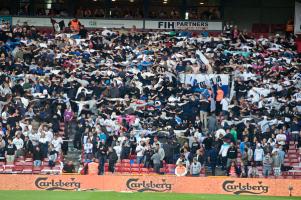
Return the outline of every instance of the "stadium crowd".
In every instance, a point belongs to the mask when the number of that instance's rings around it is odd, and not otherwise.
[[[301,147],[300,117],[301,107],[301,89],[300,60],[292,37],[285,38],[277,35],[266,38],[253,38],[235,27],[225,27],[225,31],[219,37],[203,37],[200,33],[185,31],[155,32],[139,32],[134,29],[88,31],[81,25],[78,33],[69,34],[61,33],[55,34],[39,32],[35,27],[27,25],[13,27],[3,24],[0,33],[0,111],[1,115],[0,144],[0,156],[10,163],[21,157],[33,157],[35,167],[39,166],[44,159],[48,158],[50,167],[54,165],[60,155],[68,153],[68,146],[66,140],[71,139],[76,149],[83,151],[84,163],[98,162],[98,174],[104,174],[105,163],[109,161],[109,171],[114,172],[115,163],[136,155],[135,163],[142,164],[147,168],[153,168],[158,174],[164,163],[178,165],[178,169],[184,168],[185,173],[177,174],[199,176],[202,168],[208,166],[214,176],[216,167],[220,167],[228,176],[251,177],[259,177],[258,166],[263,166],[264,176],[279,175],[284,168],[285,154],[289,153],[290,141]],[[195,81],[186,81],[179,78],[186,74],[205,75],[212,74],[229,74],[228,90],[224,88],[218,78],[199,83]],[[62,121],[64,125],[64,135],[59,134]],[[66,167],[69,171],[74,172],[74,167]]]

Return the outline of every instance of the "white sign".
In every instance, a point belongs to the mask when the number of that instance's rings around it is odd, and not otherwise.
[[[143,27],[143,21],[141,20],[115,20],[95,19],[79,19],[80,23],[86,27],[87,28],[104,28],[102,27],[111,28],[120,28],[122,27],[127,28],[131,28],[135,25],[137,29],[142,29]],[[39,27],[52,27],[52,24],[50,18],[20,17],[13,17],[12,21],[13,25],[20,24],[21,26],[24,22],[28,22],[26,23],[31,26],[31,25]],[[69,21],[70,23],[71,18],[63,18],[65,19],[59,18],[53,18],[58,22],[64,19],[65,25],[66,26],[68,26]]]
[[[159,21],[145,20],[145,27],[143,27],[143,20],[121,20],[99,19],[78,19],[86,28],[104,28],[102,27],[111,28],[120,28],[122,27],[127,28],[131,28],[135,25],[137,29],[160,29],[162,30],[167,29],[184,30],[188,29],[189,30],[199,30],[218,31],[222,31],[222,22],[195,21]],[[29,26],[44,27],[52,27],[51,23],[50,18],[34,17],[12,17],[12,25],[20,24],[22,25],[25,21]],[[53,18],[58,22],[64,20],[66,27],[72,18]]]
[[[181,30],[187,30],[185,29],[192,30],[199,30],[218,31],[222,31],[222,22],[218,22],[198,21],[154,21],[146,20],[145,23],[145,28],[148,29],[167,29],[172,30],[170,29]]]
[[[294,33],[297,34],[301,34],[301,3],[296,1],[295,4],[295,15],[294,24],[295,22],[294,27]]]
[[[180,74],[180,81],[181,83],[192,84],[192,86],[195,81],[198,83],[201,83],[205,85],[212,85],[212,83],[213,81],[213,84],[217,84],[226,86],[229,85],[229,75],[225,74],[206,74],[208,75],[202,74]]]

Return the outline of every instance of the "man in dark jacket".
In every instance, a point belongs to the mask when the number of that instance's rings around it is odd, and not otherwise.
[[[208,155],[208,161],[210,168],[211,166],[212,176],[215,176],[215,171],[217,162],[218,154],[217,148],[214,146],[209,150]]]
[[[105,141],[103,140],[99,143],[98,147],[99,165],[99,174],[97,175],[103,175],[104,173],[104,167],[107,157],[107,148],[105,144]]]
[[[115,169],[115,165],[118,159],[118,157],[115,150],[111,147],[109,147],[108,152],[109,167],[109,171],[113,173],[114,173]]]
[[[231,141],[230,146],[227,152],[227,168],[230,166],[231,162],[236,162],[237,158],[237,148],[235,146],[233,142],[232,143]]]
[[[24,146],[23,144],[25,151],[25,155],[29,155],[32,154],[33,150],[33,146],[32,142],[29,138],[28,136],[25,136],[24,142]]]

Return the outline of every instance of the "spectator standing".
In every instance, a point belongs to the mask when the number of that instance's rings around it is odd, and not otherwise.
[[[279,154],[278,151],[274,151],[272,157],[272,163],[274,174],[274,176],[280,176],[281,174],[281,159]]]
[[[261,149],[261,145],[259,142],[256,146],[256,149],[254,151],[254,160],[256,163],[256,165],[262,165],[262,162],[264,158],[264,152],[262,148]]]
[[[225,143],[221,146],[219,153],[219,154],[221,157],[222,170],[225,170],[227,167],[227,156],[228,150],[230,147],[230,146],[227,142],[223,142]]]
[[[259,176],[259,172],[257,168],[255,163],[252,163],[251,166],[248,171],[248,177],[253,178],[258,178]]]
[[[23,156],[24,152],[23,153],[24,148],[23,150],[24,142],[22,138],[21,139],[21,134],[19,131],[16,136],[13,140],[13,144],[15,145],[17,149],[16,154],[16,158],[21,157],[19,156]]]
[[[156,149],[154,154],[151,156],[151,160],[153,161],[154,169],[154,171],[158,174],[160,174],[161,160],[161,155],[159,153],[159,149]]]
[[[210,104],[208,100],[202,95],[201,96],[199,102],[200,106],[199,104],[200,114],[200,119],[202,127],[206,129],[204,130],[207,130],[207,120]]]
[[[58,157],[58,153],[53,146],[54,145],[50,145],[48,158],[49,160],[49,165],[50,167],[54,167],[56,163]]]
[[[5,154],[7,164],[8,163],[12,163],[14,162],[17,149],[15,145],[13,143],[12,139],[8,139],[8,143],[6,147]]]
[[[218,154],[217,150],[215,146],[214,146],[210,149],[212,150],[209,150],[208,158],[208,162],[211,169],[212,175],[213,176],[215,176],[216,175],[215,170],[216,172],[216,167],[218,159]]]
[[[115,165],[118,159],[118,157],[115,150],[111,147],[109,147],[108,150],[108,154],[109,168],[109,172],[110,172],[114,173],[115,171]]]
[[[190,174],[195,177],[199,177],[200,175],[201,170],[201,166],[200,162],[198,162],[196,157],[194,157],[193,160],[192,164],[190,166]]]
[[[34,166],[36,167],[41,166],[43,158],[43,154],[40,149],[39,146],[36,146],[33,152],[33,156]]]
[[[144,152],[145,148],[144,145],[145,147],[144,141],[140,141],[140,142],[136,148],[137,158],[137,164],[141,164],[143,162],[144,158]]]
[[[88,138],[87,142],[84,144],[85,162],[90,162],[91,158],[92,160],[93,154],[93,146],[92,142],[90,138]]]
[[[272,170],[272,166],[273,160],[270,153],[268,153],[264,156],[263,163],[263,174],[265,178],[266,176],[266,178],[270,175]]]
[[[236,163],[237,159],[237,149],[233,142],[232,143],[231,141],[230,146],[227,152],[227,169],[233,161],[234,162]]]
[[[103,175],[104,173],[104,168],[107,157],[107,147],[104,140],[102,140],[98,145],[98,152],[99,168],[99,174],[97,175]]]

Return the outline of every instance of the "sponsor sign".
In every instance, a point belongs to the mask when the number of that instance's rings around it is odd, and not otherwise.
[[[217,31],[222,31],[222,22],[204,21],[156,21],[146,20],[145,23],[145,28],[148,29],[156,29],[173,30],[171,29],[180,30],[195,30],[202,31],[200,30]]]
[[[143,21],[141,20],[115,20],[95,19],[79,19],[80,22],[87,28],[104,28],[102,27],[111,28],[120,28],[122,27],[127,28],[131,28],[136,25],[136,28],[141,29],[143,28]],[[28,25],[31,25],[39,27],[52,27],[52,25],[50,19],[50,18],[27,17],[13,17],[12,19],[13,25],[20,24],[22,24],[27,21]],[[66,26],[68,26],[68,23],[73,19],[69,18],[53,18],[58,22],[64,20]]]
[[[63,179],[56,180],[50,177],[38,177],[35,181],[35,186],[39,189],[52,191],[55,190],[79,190],[81,185],[80,182],[76,181],[76,178],[70,178],[70,180],[61,180]]]
[[[144,29],[142,28],[148,29],[169,30],[173,29],[178,30],[199,30],[218,31],[222,31],[222,22],[202,21],[159,21],[145,20],[145,26],[144,24],[144,20],[128,20],[94,19],[89,19],[83,18],[78,20],[86,27],[89,28],[101,28],[105,27],[110,28],[119,28],[123,27],[127,28],[131,28],[135,25],[137,29]],[[26,22],[30,25],[41,27],[52,27],[50,20],[50,18],[36,17],[10,17],[12,20],[12,24],[14,25],[18,24],[22,24]],[[72,18],[53,18],[58,22],[64,20],[66,27]]]
[[[269,189],[269,186],[265,185],[264,186],[262,181],[258,181],[258,183],[242,183],[238,181],[228,180],[230,181],[225,181],[222,185],[224,191],[234,194],[238,195],[241,194],[250,194],[257,195],[265,193],[268,193]]]
[[[149,191],[158,192],[162,192],[171,191],[172,189],[172,184],[168,183],[166,179],[160,179],[157,181],[149,181],[141,180],[138,178],[130,178],[126,183],[126,185],[129,190],[141,192]]]
[[[285,179],[267,179],[221,178],[202,177],[198,178],[190,177],[162,176],[142,176],[110,175],[106,176],[88,175],[51,175],[47,176],[35,175],[0,175],[0,190],[64,190],[71,191],[96,190],[105,191],[110,190],[118,192],[126,191],[137,192],[169,192],[182,193],[205,194],[229,194],[242,195],[287,196],[301,196],[301,180]]]

